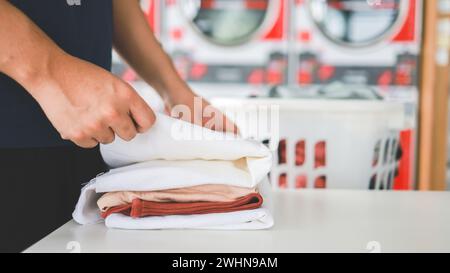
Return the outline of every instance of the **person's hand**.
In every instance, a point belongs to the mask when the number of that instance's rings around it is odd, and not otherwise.
[[[53,60],[46,73],[33,82],[31,93],[40,105],[50,121],[60,134],[63,139],[70,140],[81,147],[90,148],[100,143],[106,144],[114,141],[115,134],[127,141],[133,139],[137,133],[142,133],[149,129],[155,121],[155,114],[132,87],[106,70],[74,57],[67,55],[62,55]]]
[[[212,130],[226,132],[230,132],[235,134],[239,134],[239,130],[237,126],[230,120],[219,110],[213,106],[206,100],[198,96],[190,90],[183,90],[185,91],[174,93],[176,94],[168,98],[167,106],[169,114],[171,110],[178,105],[187,106],[190,110],[191,116],[186,115],[176,116],[176,118],[181,118],[181,119],[207,128]]]

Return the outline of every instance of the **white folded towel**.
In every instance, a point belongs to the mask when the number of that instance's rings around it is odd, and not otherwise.
[[[118,138],[111,144],[101,146],[101,152],[104,159],[111,167],[119,167],[95,178],[83,188],[73,215],[74,220],[81,224],[95,223],[102,220],[96,202],[102,193],[116,191],[148,191],[187,187],[208,184],[225,184],[244,187],[255,187],[266,178],[272,164],[271,152],[263,145],[256,141],[243,139],[210,130],[163,115],[157,113],[157,120],[154,126],[147,133],[139,135],[129,143]],[[267,228],[273,225],[273,220],[267,205],[270,198],[266,190],[262,195],[264,199],[263,207],[257,210],[201,215],[194,215],[151,217],[136,219],[123,215],[113,214],[106,219],[106,225],[110,227],[136,229],[187,228],[256,229]],[[190,139],[185,136],[204,137],[201,139]]]
[[[132,141],[128,142],[118,138],[112,143],[107,145],[101,145],[101,152],[106,162],[112,167],[119,167],[133,163],[160,159],[165,160],[191,160],[195,159],[208,160],[224,160],[229,161],[244,158],[251,160],[264,160],[271,163],[270,151],[263,145],[257,141],[245,140],[233,134],[229,133],[218,132],[158,113],[156,115],[156,121],[152,128],[145,134],[138,134]]]
[[[270,228],[273,224],[273,220],[271,215],[268,210],[261,208],[255,210],[241,211],[226,213],[218,213],[198,215],[182,215],[160,216],[156,216],[134,219],[128,216],[121,214],[111,214],[105,221],[105,225],[110,228],[142,230],[159,229],[199,229],[222,230],[258,230]]]

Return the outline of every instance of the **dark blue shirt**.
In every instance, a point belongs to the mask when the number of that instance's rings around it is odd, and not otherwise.
[[[68,53],[109,70],[111,69],[112,31],[112,0],[13,0],[9,2],[22,11],[60,47]],[[49,121],[36,101],[17,82],[0,72],[0,148],[50,147],[69,145],[74,145],[70,142],[62,140],[59,134]]]

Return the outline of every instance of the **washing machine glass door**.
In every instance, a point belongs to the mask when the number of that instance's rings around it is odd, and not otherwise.
[[[260,31],[265,23],[271,0],[184,0],[180,2],[182,11],[196,31],[205,38],[216,44],[230,46],[243,44],[254,38]]]
[[[402,20],[403,15],[408,4],[406,0],[311,0],[309,6],[312,17],[318,27],[327,38],[337,43],[347,46],[359,47],[372,45],[384,40],[392,37]]]

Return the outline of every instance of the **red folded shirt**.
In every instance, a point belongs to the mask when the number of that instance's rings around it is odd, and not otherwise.
[[[230,202],[201,202],[179,203],[145,201],[140,199],[134,199],[131,204],[113,207],[101,214],[104,219],[113,213],[121,213],[136,218],[151,216],[183,215],[196,214],[222,213],[254,209],[261,207],[263,200],[262,196],[258,193],[252,193]]]

